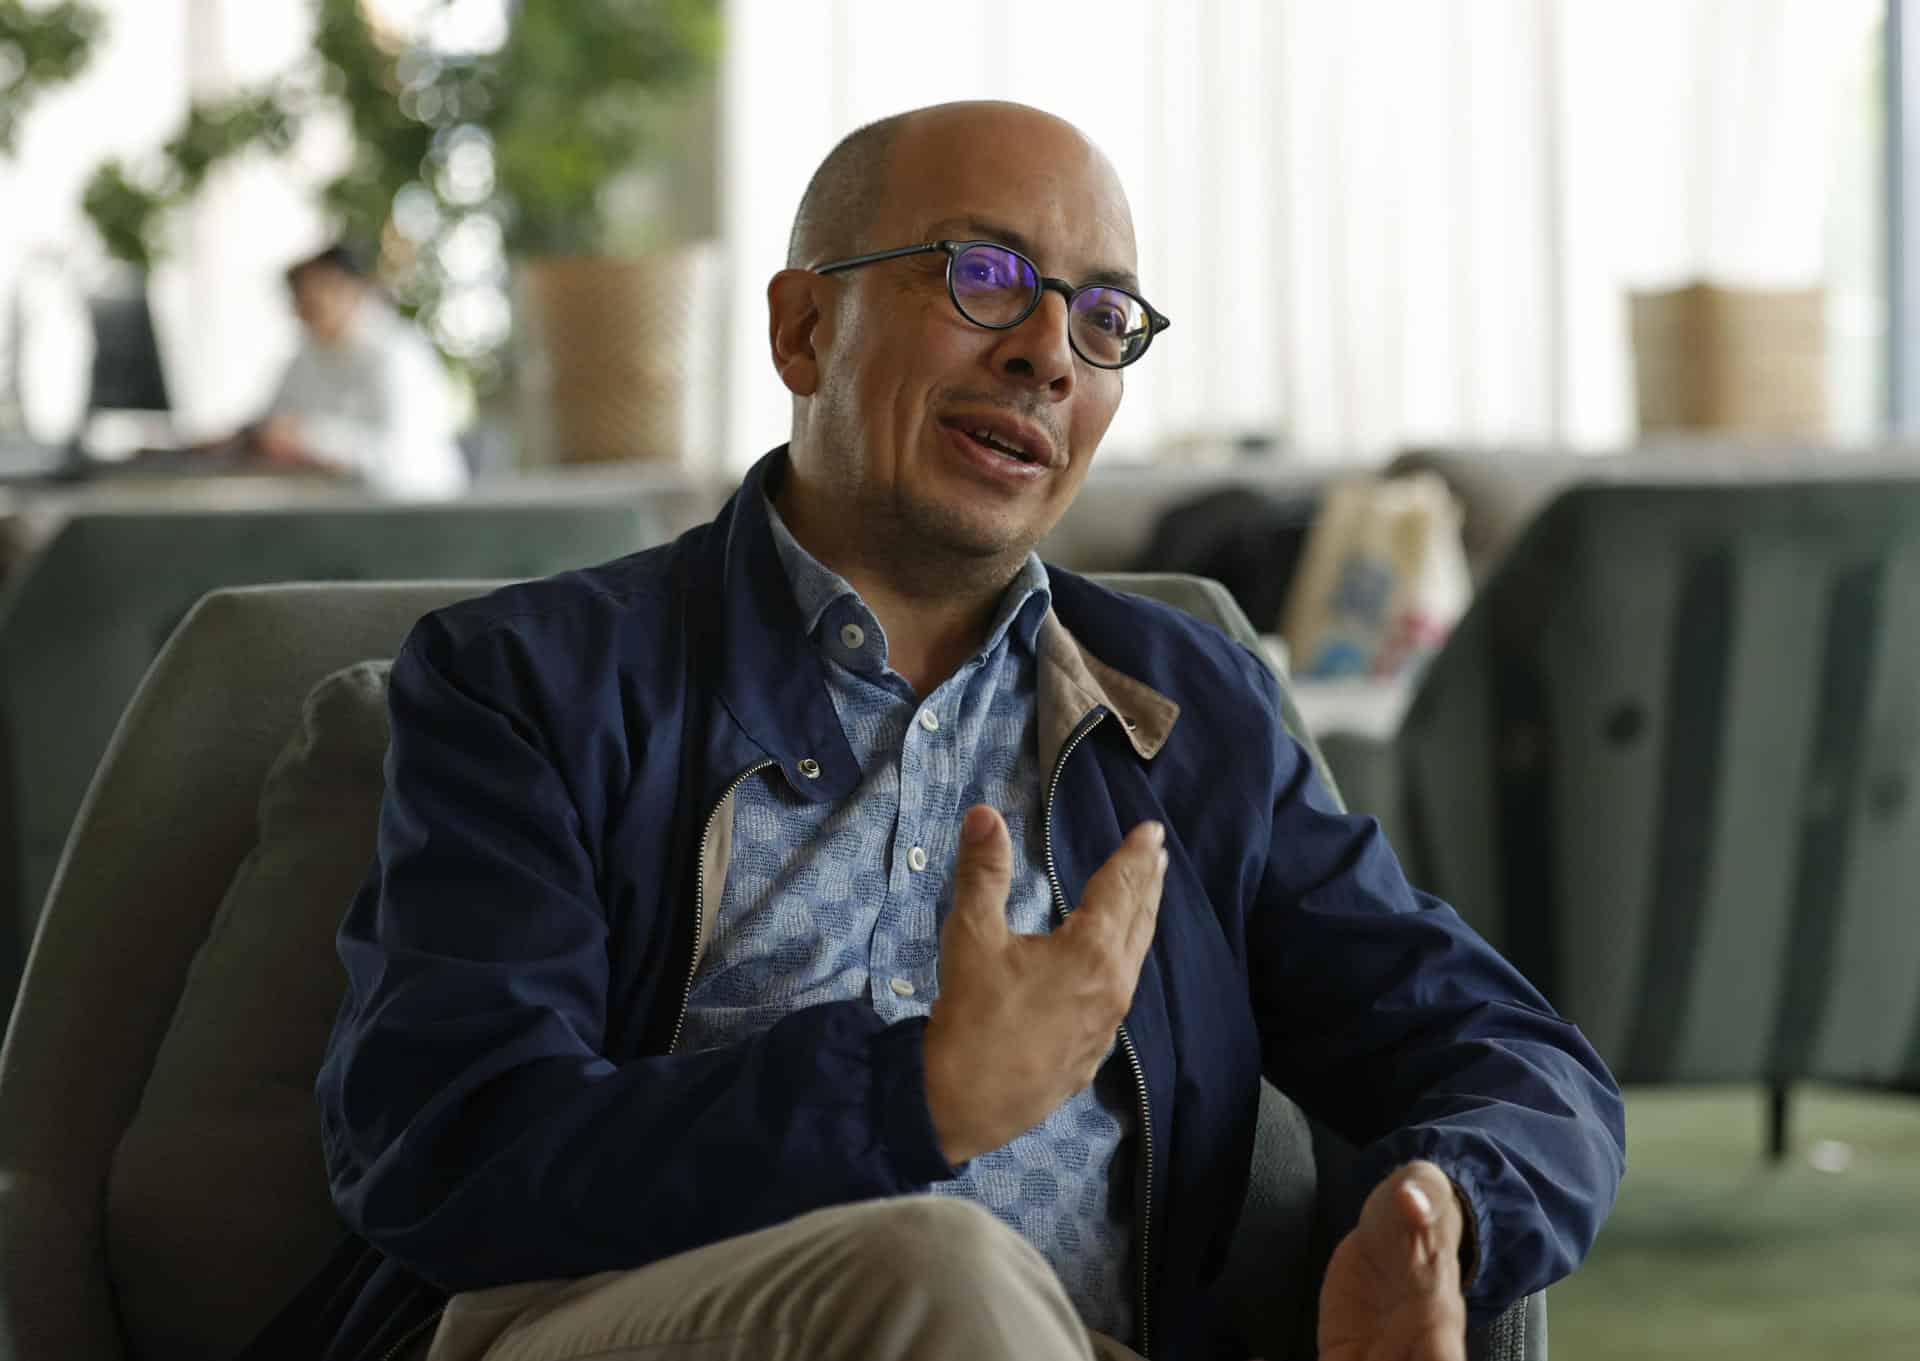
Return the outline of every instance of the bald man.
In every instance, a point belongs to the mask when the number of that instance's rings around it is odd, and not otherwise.
[[[1032,550],[1071,502],[1120,403],[1125,374],[1170,323],[1143,297],[1129,208],[1109,162],[1072,126],[1020,105],[962,104],[920,110],[854,133],[817,171],[768,294],[770,358],[792,398],[791,440],[757,464],[719,518],[669,546],[438,612],[417,625],[391,672],[392,741],[377,860],[339,933],[349,984],[318,1087],[334,1202],[368,1250],[327,1290],[336,1357],[1197,1358],[1239,1354],[1208,1294],[1245,1188],[1262,1073],[1360,1147],[1359,1178],[1321,1295],[1322,1356],[1459,1359],[1464,1327],[1573,1268],[1611,1203],[1623,1165],[1619,1092],[1586,1042],[1447,908],[1409,889],[1373,821],[1341,815],[1282,726],[1278,684],[1257,658],[1182,614],[1042,565]]]

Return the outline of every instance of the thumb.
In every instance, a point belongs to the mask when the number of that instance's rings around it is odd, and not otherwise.
[[[1002,817],[992,807],[982,804],[969,809],[964,818],[953,873],[953,918],[984,934],[1003,935],[1007,933],[1005,910],[1012,877],[1012,850],[1009,833]]]

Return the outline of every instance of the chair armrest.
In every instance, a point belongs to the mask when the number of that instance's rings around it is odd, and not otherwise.
[[[1546,1303],[1544,1293],[1536,1293],[1517,1302],[1491,1324],[1468,1331],[1467,1361],[1548,1361],[1548,1344]]]
[[[98,1203],[84,1189],[17,1163],[0,1170],[0,1361],[27,1361],[39,1357],[72,1358],[76,1361],[124,1361],[125,1350],[112,1300],[106,1288],[107,1274]]]

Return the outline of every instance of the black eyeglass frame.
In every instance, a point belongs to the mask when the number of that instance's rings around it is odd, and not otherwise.
[[[1171,319],[1160,313],[1137,292],[1108,282],[1077,286],[1067,279],[1042,275],[1035,261],[1003,242],[983,239],[949,240],[934,241],[854,256],[813,267],[812,272],[828,274],[894,259],[938,251],[947,255],[946,284],[950,300],[965,320],[984,329],[1010,330],[1024,323],[1038,308],[1048,291],[1061,293],[1071,318],[1074,300],[1081,294],[1100,288],[1123,294],[1139,303],[1148,320],[1148,335],[1136,353],[1117,364],[1106,364],[1087,355],[1075,341],[1073,325],[1068,326],[1069,343],[1079,357],[1094,367],[1116,371],[1137,362],[1148,351],[1155,335],[1171,326]],[[1015,319],[997,324],[978,321],[961,302],[954,288],[953,267],[960,254],[973,247],[986,247],[1006,252],[1024,263],[1038,281],[1031,302]]]

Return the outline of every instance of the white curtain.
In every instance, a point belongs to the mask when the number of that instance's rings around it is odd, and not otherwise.
[[[979,0],[967,7],[882,0],[731,0],[725,224],[734,283],[728,461],[738,464],[784,436],[788,408],[766,357],[763,282],[782,262],[788,219],[812,168],[840,135],[873,118],[942,99],[997,96],[1032,103],[1075,121],[1109,152],[1132,196],[1146,293],[1177,324],[1135,371],[1103,458],[1150,457],[1272,432],[1299,458],[1381,455],[1413,442],[1617,446],[1634,433],[1624,293],[1700,275],[1733,284],[1805,284],[1828,276],[1837,75],[1867,59],[1880,0],[1448,0]],[[1869,130],[1871,90],[1860,108],[1837,110],[1856,142]]]
[[[156,321],[169,335],[181,423],[196,433],[223,432],[262,413],[299,338],[283,277],[287,265],[329,243],[329,230],[319,207],[318,188],[351,157],[344,118],[306,122],[299,143],[285,159],[253,153],[217,170],[176,224],[178,252],[154,281]],[[188,0],[190,90],[195,98],[218,99],[261,87],[307,57],[311,38],[311,7],[306,0]]]
[[[1417,441],[1618,445],[1634,432],[1624,292],[1702,275],[1735,284],[1829,284],[1839,423],[1863,430],[1872,422],[1880,331],[1872,38],[1883,0],[974,0],[732,0],[724,76],[722,237],[731,294],[717,461],[739,466],[786,434],[788,407],[766,357],[763,283],[782,263],[789,218],[810,170],[841,135],[868,120],[939,99],[1018,98],[1071,118],[1108,150],[1133,198],[1147,295],[1177,323],[1136,370],[1103,458],[1154,457],[1250,435],[1278,435],[1296,458],[1377,455]],[[79,189],[100,158],[155,146],[175,129],[189,97],[247,86],[302,56],[311,19],[307,0],[101,0],[112,29],[90,72],[29,117],[17,158],[0,167],[0,301],[30,272],[94,273],[99,255],[79,210]],[[314,191],[348,155],[344,127],[319,123],[290,161],[227,167],[179,224],[180,248],[154,278],[159,325],[183,426],[208,431],[253,414],[295,340],[279,270],[324,237]],[[385,10],[418,8],[420,0],[379,0]]]
[[[132,154],[159,144],[187,105],[187,36],[181,7],[122,0],[106,6],[109,31],[82,77],[37,101],[23,123],[13,157],[0,160],[0,336],[7,359],[6,387],[36,435],[65,439],[85,397],[84,321],[73,312],[79,296],[100,271],[99,251],[80,209],[81,190],[96,164],[110,156]],[[31,337],[17,333],[31,325]]]

